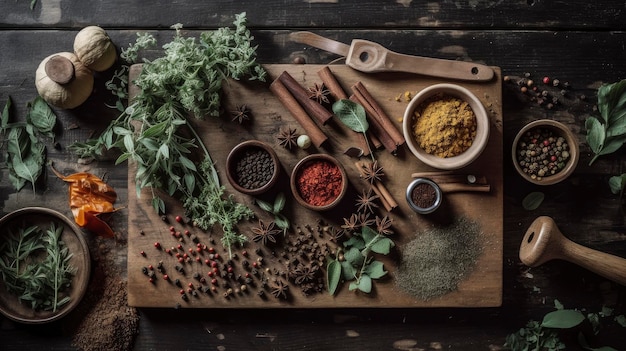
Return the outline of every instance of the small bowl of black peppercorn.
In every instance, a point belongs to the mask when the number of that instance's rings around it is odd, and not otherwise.
[[[562,181],[569,177],[575,170],[579,159],[579,151],[578,140],[572,131],[563,123],[547,119],[532,121],[524,126],[518,133],[512,144],[512,158],[516,170],[525,180],[538,185],[551,185]]]
[[[271,189],[278,180],[280,172],[280,162],[276,153],[270,145],[258,140],[247,140],[237,145],[232,149],[227,157],[226,175],[229,182],[237,191],[249,195],[259,195],[264,193]]]

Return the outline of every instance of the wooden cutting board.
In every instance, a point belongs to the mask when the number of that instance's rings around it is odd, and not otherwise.
[[[170,226],[181,232],[188,230],[200,243],[214,248],[220,256],[219,265],[223,268],[227,263],[227,253],[220,244],[219,227],[206,233],[188,224],[177,223],[174,216],[185,214],[181,204],[171,199],[166,200],[168,211],[166,223],[152,208],[148,189],[143,190],[141,198],[129,195],[128,274],[128,297],[130,306],[143,307],[225,308],[325,308],[348,307],[370,308],[435,307],[494,307],[502,304],[503,177],[502,172],[503,149],[501,85],[501,71],[495,66],[496,78],[490,83],[455,82],[471,90],[484,103],[491,122],[491,133],[487,148],[477,161],[458,172],[485,175],[491,187],[490,193],[462,192],[445,195],[446,206],[435,215],[418,215],[407,206],[404,194],[413,172],[432,171],[413,156],[404,144],[395,156],[381,148],[374,153],[386,172],[385,184],[400,206],[391,212],[396,247],[391,255],[380,258],[389,274],[376,282],[371,294],[349,291],[348,284],[342,284],[334,297],[324,292],[304,296],[300,288],[285,278],[288,255],[281,246],[270,248],[249,241],[245,247],[235,249],[238,257],[232,260],[233,279],[220,278],[214,292],[204,293],[201,288],[212,285],[207,274],[211,269],[204,261],[209,252],[202,252],[199,263],[192,254],[190,262],[184,264],[184,274],[174,269],[178,262],[173,253],[179,243],[185,253],[197,246],[188,236],[181,242],[170,234]],[[249,205],[264,222],[272,220],[253,203],[253,198],[235,191],[227,181],[224,170],[227,154],[237,143],[250,139],[261,140],[273,146],[282,163],[283,179],[266,199],[271,200],[281,190],[288,196],[286,212],[292,223],[293,231],[281,242],[291,242],[312,240],[321,245],[335,247],[324,234],[316,233],[318,224],[343,225],[342,215],[354,211],[355,198],[366,186],[354,166],[356,159],[343,154],[346,145],[350,145],[349,133],[334,121],[322,127],[330,142],[319,149],[289,151],[279,146],[276,137],[281,126],[290,126],[303,133],[302,129],[269,89],[269,83],[230,81],[224,85],[222,102],[225,112],[221,118],[208,118],[195,124],[215,163],[227,193],[240,202]],[[478,223],[482,231],[482,251],[475,268],[460,284],[457,290],[426,302],[408,295],[395,286],[394,278],[403,246],[422,231],[435,226],[438,219],[464,216]],[[313,212],[298,205],[289,192],[288,177],[296,162],[308,154],[317,152],[328,153],[337,157],[347,170],[350,181],[349,193],[337,209],[328,213]],[[362,82],[401,131],[401,118],[408,103],[404,98],[405,91],[413,94],[430,85],[449,81],[400,73],[364,74],[343,65],[331,65],[331,69],[346,91],[357,81]],[[272,80],[286,70],[306,88],[321,83],[317,73],[324,65],[290,65],[273,64],[264,65]],[[263,286],[262,279],[283,281],[289,285],[289,300],[275,299]],[[245,103],[251,111],[252,121],[241,124],[231,121],[230,111]],[[263,263],[242,292],[236,276],[250,272],[250,264],[258,261],[260,256]],[[252,237],[251,229],[257,224],[256,219],[239,224],[240,233]],[[135,173],[132,165],[129,169],[129,189],[135,189]],[[143,271],[151,265],[156,275],[153,284]],[[170,281],[165,281],[157,269],[160,262]],[[183,299],[178,286],[174,283],[178,278],[187,299]],[[132,67],[131,80],[139,73],[141,67]],[[205,283],[194,277],[195,273],[206,279]],[[190,282],[197,296],[187,290]],[[165,252],[166,248],[175,248],[171,255]],[[259,290],[265,290],[265,298],[258,295]],[[161,243],[161,249],[155,249],[155,242]],[[228,288],[234,292],[225,298]]]

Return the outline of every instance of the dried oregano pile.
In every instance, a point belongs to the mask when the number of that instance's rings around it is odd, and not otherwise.
[[[482,251],[480,240],[481,232],[478,224],[461,216],[448,226],[434,228],[417,234],[416,238],[405,245],[402,249],[402,261],[396,274],[396,283],[402,290],[419,299],[428,300],[441,296],[456,289],[459,283],[468,276],[475,266],[476,262]]]

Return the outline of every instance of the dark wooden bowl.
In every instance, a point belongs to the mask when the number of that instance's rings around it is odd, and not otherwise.
[[[0,312],[14,321],[30,324],[41,324],[51,322],[59,319],[66,315],[78,305],[86,291],[91,271],[91,261],[88,246],[81,230],[70,220],[59,212],[47,208],[35,207],[27,207],[10,213],[0,219],[0,241],[4,241],[9,231],[15,231],[21,228],[25,228],[35,225],[39,226],[42,230],[46,230],[52,222],[63,226],[62,239],[73,255],[70,260],[70,265],[77,269],[67,294],[71,300],[55,312],[32,309],[30,305],[20,302],[17,296],[7,291],[4,280],[0,278]]]
[[[248,140],[236,145],[227,156],[226,167],[226,175],[229,182],[237,191],[249,195],[259,195],[264,193],[271,189],[275,184],[279,177],[281,165],[278,156],[271,146],[258,140]],[[255,150],[261,150],[267,153],[271,158],[273,165],[273,172],[271,178],[265,183],[262,186],[254,188],[248,188],[241,185],[238,181],[239,177],[236,170],[237,163],[246,151],[253,151]]]
[[[347,191],[348,183],[348,178],[345,170],[341,163],[335,158],[327,154],[311,154],[300,160],[295,166],[290,177],[290,186],[294,197],[299,204],[306,208],[317,211],[323,211],[328,210],[336,206],[342,199]],[[321,206],[317,206],[306,201],[302,196],[298,188],[297,182],[302,170],[311,163],[316,161],[325,161],[337,166],[341,174],[342,180],[341,189],[337,197],[331,202]]]
[[[575,135],[567,126],[560,122],[547,119],[532,121],[526,125],[519,131],[514,140],[512,146],[512,160],[516,170],[525,180],[538,185],[551,185],[563,181],[573,173],[577,166],[580,155],[578,141]],[[525,173],[517,160],[517,152],[518,144],[525,133],[535,128],[543,128],[552,130],[555,134],[564,137],[569,147],[569,151],[570,157],[563,169],[553,175],[545,176],[540,179],[535,179]]]

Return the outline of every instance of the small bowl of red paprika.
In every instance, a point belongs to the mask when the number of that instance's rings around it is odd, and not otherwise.
[[[347,191],[348,183],[348,179],[345,169],[337,159],[327,154],[312,154],[303,158],[295,165],[290,178],[290,184],[292,192],[297,202],[306,208],[317,211],[323,211],[331,209],[339,203]]]

